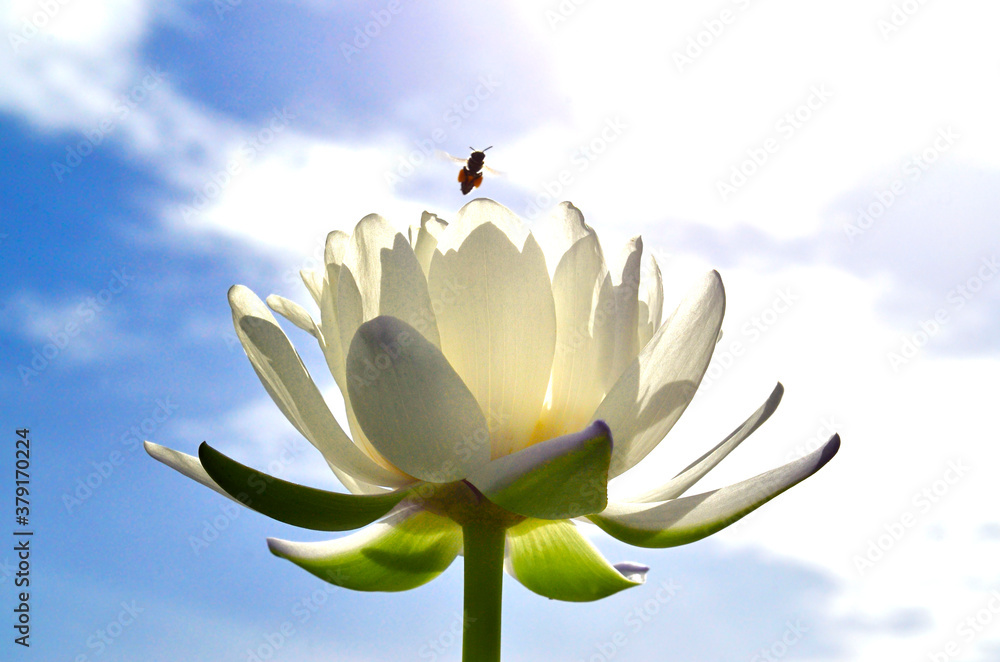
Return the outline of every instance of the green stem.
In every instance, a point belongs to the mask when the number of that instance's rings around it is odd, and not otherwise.
[[[502,525],[492,522],[472,522],[463,526],[465,579],[463,651],[463,662],[499,662],[501,643],[501,613],[505,531]]]

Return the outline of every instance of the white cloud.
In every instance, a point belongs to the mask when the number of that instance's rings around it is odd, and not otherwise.
[[[999,8],[983,1],[949,9],[929,4],[888,44],[879,37],[875,22],[891,11],[891,2],[878,5],[856,1],[838,5],[837,12],[814,12],[790,2],[671,6],[642,3],[586,3],[552,31],[545,25],[545,10],[555,10],[560,3],[520,3],[525,21],[550,35],[557,80],[572,103],[572,116],[540,142],[521,140],[504,154],[510,173],[530,173],[525,184],[536,193],[564,166],[574,176],[567,195],[609,222],[628,217],[630,223],[662,221],[664,199],[670,214],[722,229],[743,222],[779,236],[800,236],[817,230],[825,204],[841,192],[862,185],[875,172],[924,147],[940,126],[950,123],[967,138],[955,146],[955,158],[985,167],[997,167],[996,92],[980,82],[993,78],[997,53],[986,27]],[[727,204],[721,201],[714,184],[770,136],[782,146]],[[568,161],[580,143],[590,140],[608,118],[620,115],[630,125],[624,135],[582,173]],[[732,10],[736,18],[690,67],[679,73],[671,57],[724,9]],[[810,87],[825,83],[834,95],[787,141],[774,125],[808,98]],[[539,161],[551,164],[553,172],[537,175]]]
[[[242,143],[245,127],[181,94],[168,65],[143,59],[141,48],[152,29],[168,24],[191,29],[190,19],[184,15],[182,3],[155,3],[144,0],[114,0],[110,2],[54,0],[46,3],[14,2],[0,18],[0,32],[6,34],[10,47],[0,48],[0,77],[6,82],[0,89],[0,110],[21,118],[36,130],[66,141],[65,154],[52,164],[54,177],[61,183],[93,152],[113,146],[136,158],[176,187],[193,188],[202,184],[227,152]]]
[[[127,305],[121,298],[134,297],[133,281],[135,276],[127,269],[111,271],[97,288],[72,295],[52,295],[28,290],[15,293],[4,303],[4,313],[0,327],[14,335],[19,336],[32,347],[30,351],[16,358],[22,384],[31,384],[51,366],[63,364],[72,366],[87,365],[102,361],[122,360],[140,353],[148,346],[149,340],[144,336],[130,330],[124,319],[123,310]]]
[[[188,202],[167,210],[168,218],[180,229],[196,233],[207,230],[235,237],[249,237],[273,249],[300,256],[322,250],[327,232],[336,229],[349,231],[367,214],[377,212],[385,216],[400,230],[419,222],[422,206],[394,198],[382,175],[391,168],[389,150],[372,147],[349,147],[332,142],[307,137],[290,127],[265,142],[258,138],[270,126],[267,122],[222,159],[223,165],[206,177]]]
[[[0,18],[0,27],[8,42],[0,51],[0,71],[7,83],[0,92],[0,106],[22,114],[36,126],[50,130],[85,127],[108,110],[116,93],[125,90],[131,82],[136,68],[135,53],[153,18],[154,3],[134,0],[113,0],[106,2],[56,0],[40,3],[29,0],[18,0],[9,4]]]

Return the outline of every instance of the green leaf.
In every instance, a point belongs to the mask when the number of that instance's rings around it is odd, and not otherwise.
[[[270,538],[267,543],[272,553],[279,557],[289,560],[327,582],[353,590],[394,592],[412,589],[434,579],[448,567],[462,549],[462,529],[452,521],[414,506],[398,513],[357,533],[332,541],[300,543]]]
[[[299,485],[276,478],[240,464],[212,448],[206,442],[199,446],[199,459],[207,474],[231,496],[253,510],[285,523],[314,530],[331,531],[352,530],[366,525],[385,515],[410,493],[410,487],[379,495],[355,495],[331,492]]]
[[[587,516],[590,520],[614,537],[629,544],[643,547],[660,548],[686,544],[706,537],[737,521],[779,494],[810,476],[824,466],[838,451],[840,444],[839,435],[834,435],[823,447],[802,458],[739,483],[706,493],[657,503],[613,503],[602,514]]]
[[[492,502],[511,512],[540,519],[557,520],[601,512],[607,505],[607,485],[612,446],[612,433],[603,421],[596,421],[582,431],[541,442],[521,451],[494,460],[469,476],[468,480]]]
[[[575,602],[594,601],[643,583],[647,567],[632,563],[620,564],[621,569],[608,563],[601,554],[577,529],[576,525],[569,520],[553,521],[527,519],[507,531],[508,571],[528,589],[551,599]]]

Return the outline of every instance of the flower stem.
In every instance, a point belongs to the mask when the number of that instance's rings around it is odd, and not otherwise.
[[[501,612],[505,530],[503,526],[494,522],[470,522],[463,526],[465,568],[463,654],[463,662],[499,662],[501,645]]]

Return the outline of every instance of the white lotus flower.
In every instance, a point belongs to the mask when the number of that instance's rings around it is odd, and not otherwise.
[[[401,591],[426,583],[447,568],[464,547],[468,558],[477,525],[498,533],[507,571],[527,588],[546,597],[572,601],[595,600],[641,583],[648,568],[632,562],[612,566],[578,530],[573,518],[587,518],[619,540],[648,548],[690,543],[722,529],[821,468],[840,448],[837,435],[815,453],[735,485],[693,496],[681,496],[769,417],[783,394],[780,383],[764,404],[719,444],[674,477],[652,486],[632,486],[633,499],[608,504],[607,483],[640,462],[666,435],[689,404],[709,364],[722,322],[726,298],[718,272],[707,273],[664,322],[661,272],[650,258],[650,281],[641,283],[642,239],[631,240],[620,281],[610,276],[596,235],[576,208],[565,202],[531,233],[508,208],[481,198],[466,205],[451,225],[426,212],[408,239],[377,214],[362,218],[351,235],[336,231],[327,238],[325,272],[302,274],[321,315],[316,322],[302,306],[273,295],[268,306],[317,339],[346,402],[348,435],[330,410],[293,347],[265,305],[248,288],[234,285],[229,294],[236,331],[264,387],[295,428],[318,449],[351,496],[298,486],[250,470],[203,444],[197,458],[146,442],[150,455],[207,486],[281,521],[318,530],[349,530],[381,520],[358,533],[327,542],[308,543],[268,540],[272,552],[337,585],[359,590]]]

